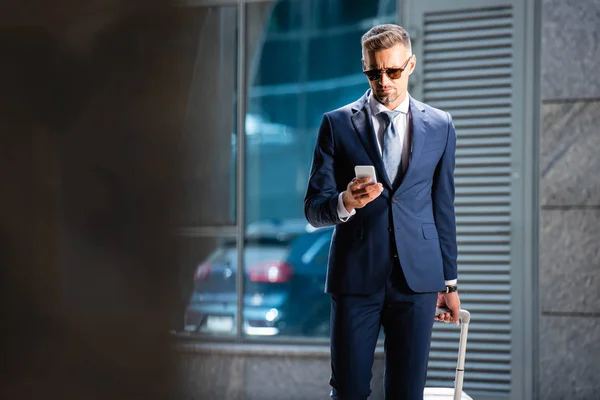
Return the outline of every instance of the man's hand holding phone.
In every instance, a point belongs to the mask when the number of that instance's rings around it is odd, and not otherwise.
[[[381,183],[374,183],[372,177],[355,177],[348,185],[346,190],[342,194],[342,200],[347,211],[350,212],[354,209],[360,209],[378,197],[383,192],[383,187]]]

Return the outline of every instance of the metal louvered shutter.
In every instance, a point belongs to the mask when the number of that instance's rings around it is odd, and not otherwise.
[[[464,1],[416,0],[410,2],[409,28],[414,32],[413,47],[418,63],[414,84],[410,89],[412,95],[430,105],[447,111],[452,115],[458,138],[455,177],[458,242],[459,287],[462,304],[472,315],[467,347],[464,389],[475,398],[511,398],[513,333],[511,294],[512,248],[515,244],[511,229],[513,221],[511,189],[512,179],[513,126],[515,120],[513,90],[515,37],[515,10],[511,1]],[[427,386],[452,386],[456,364],[458,330],[455,326],[435,324],[429,366]]]

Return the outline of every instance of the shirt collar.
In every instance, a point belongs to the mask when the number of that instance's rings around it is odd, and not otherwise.
[[[389,109],[377,100],[374,96],[372,92],[368,96],[368,101],[372,115],[376,115],[382,112],[389,111]],[[394,110],[399,111],[404,114],[408,114],[410,100],[410,96],[407,91],[407,94],[403,102],[398,105]]]

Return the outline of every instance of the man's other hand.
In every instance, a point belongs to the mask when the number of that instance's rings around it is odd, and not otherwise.
[[[441,313],[439,316],[435,317],[435,321],[441,321],[447,323],[453,321],[457,326],[459,323],[460,300],[457,292],[450,293],[438,293],[437,308],[447,308],[450,312]]]
[[[372,179],[368,176],[363,178],[354,178],[348,185],[346,190],[342,194],[342,200],[347,211],[350,212],[354,209],[362,208],[380,195],[383,191],[383,187],[381,183],[372,183]]]

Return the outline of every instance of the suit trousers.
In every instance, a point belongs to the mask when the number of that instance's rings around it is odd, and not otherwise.
[[[367,399],[371,393],[370,384],[375,350],[380,330],[383,326],[385,358],[384,391],[386,400],[422,400],[425,385],[432,330],[437,299],[437,293],[414,293],[408,286],[396,257],[394,264],[385,286],[379,291],[370,295],[354,295],[332,294],[331,303],[331,397],[338,400],[350,400]]]

